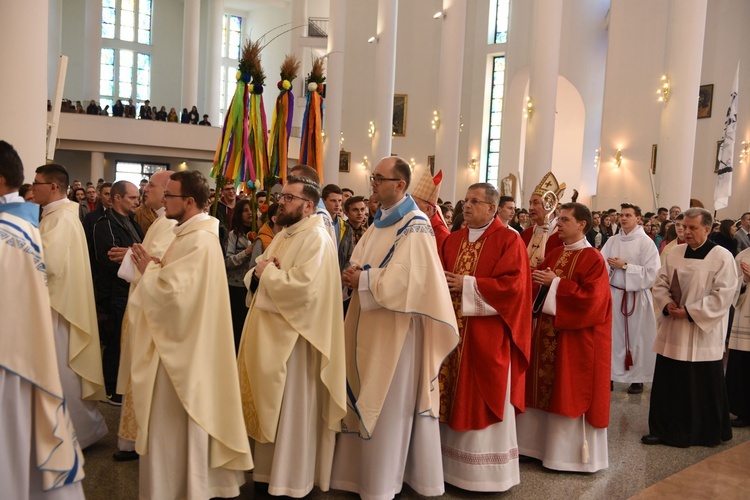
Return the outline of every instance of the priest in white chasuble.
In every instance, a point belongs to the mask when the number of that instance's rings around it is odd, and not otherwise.
[[[41,237],[38,230],[39,205],[19,201],[0,203],[0,272],[3,282],[0,292],[0,397],[2,408],[0,423],[0,497],[12,499],[44,498],[55,499],[83,499],[83,457],[65,403],[58,367]],[[9,193],[3,192],[4,182],[16,175],[23,183],[23,166],[14,149],[6,142],[0,140],[0,198]]]
[[[321,218],[315,215],[320,186],[305,178],[289,176],[281,194],[276,220],[284,229],[276,235],[246,279],[253,297],[240,344],[238,362],[244,416],[248,435],[255,441],[253,478],[255,483],[267,483],[269,494],[299,498],[310,493],[316,484],[323,492],[329,489],[336,433],[341,430],[341,420],[346,412],[346,379],[341,284],[337,253]]]
[[[631,204],[621,204],[620,232],[608,239],[601,251],[607,265],[613,303],[612,346],[612,381],[630,383],[627,393],[634,394],[643,393],[643,384],[652,382],[655,359],[653,344],[656,334],[656,324],[651,289],[660,266],[659,254],[652,239],[647,236],[638,222],[641,216],[641,208]]]
[[[506,227],[496,214],[500,196],[493,184],[481,183],[469,187],[463,208],[464,219],[468,226],[448,236],[440,251],[458,323],[461,341],[444,363],[440,375],[441,406],[440,411],[443,468],[446,482],[470,491],[505,491],[520,482],[515,412],[525,410],[525,378],[529,360],[531,340],[531,272],[524,244],[515,231]]]
[[[62,165],[50,164],[37,168],[33,188],[36,202],[42,206],[42,218],[39,226],[45,255],[52,319],[58,356],[58,367],[68,407],[82,450],[105,436],[109,430],[97,408],[97,402],[105,397],[102,363],[93,287],[87,241],[80,221],[78,204],[70,202],[65,196],[69,180],[67,170]]]
[[[664,444],[677,447],[702,446],[715,446],[732,438],[722,360],[728,323],[728,310],[734,299],[739,282],[736,264],[730,252],[707,239],[713,221],[710,212],[701,208],[691,208],[684,212],[683,226],[686,245],[678,245],[669,254],[657,277],[653,290],[656,309],[660,311],[657,335],[654,347],[657,356],[649,412],[649,434],[642,437],[643,444]]]
[[[128,320],[126,312],[122,327],[122,340],[118,378],[117,393],[123,395],[118,432],[118,451],[114,453],[113,460],[120,461],[136,460],[138,456],[135,450],[135,442],[137,434],[137,427],[133,405],[132,390],[130,384],[130,378],[131,354],[130,349],[131,325]],[[160,171],[152,175],[148,184],[144,189],[144,195],[147,200],[159,200],[160,206],[156,211],[157,218],[152,222],[143,240],[143,247],[150,256],[161,259],[175,237],[174,228],[177,224],[176,220],[166,217],[163,194],[167,183],[173,172],[169,171]],[[122,254],[120,269],[117,275],[131,283],[129,292],[131,295],[141,276],[134,264],[131,252]],[[113,249],[110,253],[121,253],[128,249]]]
[[[592,473],[608,467],[607,430],[610,412],[610,395],[609,384],[611,356],[612,304],[608,277],[604,260],[599,252],[590,245],[585,237],[592,224],[591,211],[579,202],[562,205],[558,223],[558,231],[564,247],[554,249],[532,273],[535,298],[530,364],[526,378],[526,412],[517,416],[519,452],[523,455],[540,460],[545,468],[564,471]]]
[[[346,339],[348,411],[342,427],[344,433],[337,440],[331,484],[333,488],[355,492],[364,498],[389,498],[399,493],[404,481],[420,494],[430,496],[441,495],[444,491],[438,417],[440,405],[438,377],[441,364],[458,343],[458,331],[447,284],[437,251],[430,222],[406,193],[411,177],[410,166],[402,158],[388,157],[379,162],[370,178],[373,193],[382,204],[373,224],[359,241],[350,259],[351,265],[342,275],[342,283],[353,291],[345,322]]]
[[[174,240],[161,260],[152,258],[139,243],[132,246],[132,258],[142,276],[128,302],[128,320],[130,324],[131,382],[137,427],[136,450],[140,456],[139,471],[139,495],[141,499],[235,497],[244,481],[243,471],[253,468],[253,464],[243,422],[227,284],[218,230],[218,221],[202,212],[209,198],[208,183],[199,171],[181,171],[173,174],[164,191],[166,217],[177,221]]]

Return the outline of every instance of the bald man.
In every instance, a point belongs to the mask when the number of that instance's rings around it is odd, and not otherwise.
[[[136,210],[135,215],[135,219],[138,223],[145,234],[158,216],[158,210],[163,208],[163,195],[166,184],[173,173],[170,171],[165,170],[154,173],[149,180],[143,191],[143,202]]]

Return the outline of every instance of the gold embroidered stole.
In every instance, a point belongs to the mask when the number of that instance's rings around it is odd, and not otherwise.
[[[439,378],[441,403],[440,408],[440,421],[446,423],[450,422],[457,386],[457,381],[462,358],[464,339],[470,318],[464,318],[462,314],[462,292],[451,292],[451,297],[458,324],[459,334],[459,342],[457,347],[448,357],[442,365]],[[452,272],[456,274],[474,276],[486,239],[481,239],[473,243],[469,242],[468,238],[464,238],[461,243]]]
[[[532,336],[531,357],[528,372],[526,395],[526,402],[527,406],[547,411],[550,405],[554,380],[558,332],[554,328],[554,316],[542,314],[537,318],[535,318]],[[570,279],[574,270],[581,251],[563,251],[554,266],[553,270],[558,277]]]

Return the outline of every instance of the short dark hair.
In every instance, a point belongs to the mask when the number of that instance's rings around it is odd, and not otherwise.
[[[405,181],[405,186],[404,191],[408,190],[411,180],[411,166],[402,158],[398,157],[394,157],[394,170],[397,177]]]
[[[338,186],[334,184],[327,184],[322,190],[321,198],[325,201],[330,194],[336,194],[343,195],[342,189]]]
[[[502,207],[505,203],[512,202],[515,204],[515,199],[511,196],[500,196],[498,203],[498,208]]]
[[[47,182],[53,182],[57,184],[60,189],[64,191],[67,190],[69,183],[69,176],[67,170],[63,165],[53,163],[40,166],[36,169],[35,173],[40,174],[44,177]]]
[[[740,220],[742,220],[745,216],[750,215],[750,212],[746,212],[741,215]]]
[[[98,190],[98,192],[101,193],[103,189],[107,188],[111,188],[113,185],[113,183],[109,182],[103,182],[99,185]]]
[[[19,155],[12,145],[4,141],[0,141],[0,174],[5,180],[6,185],[10,188],[18,188],[23,184],[24,178],[23,165]]]
[[[260,191],[258,191],[255,195],[255,197],[256,199],[260,197],[266,197],[267,199],[267,192],[264,190]]]
[[[20,197],[25,198],[25,195],[28,193],[32,186],[31,184],[23,184],[19,187],[18,192]]]
[[[617,213],[617,210],[613,208],[609,208],[611,209],[607,210],[607,214]]]
[[[633,204],[627,203],[623,203],[619,206],[621,206],[621,211],[625,209],[630,209],[634,210],[636,216],[639,217],[642,215],[641,212],[641,208],[638,206]]]
[[[176,171],[169,179],[181,183],[181,195],[194,198],[196,204],[201,210],[205,208],[209,197],[209,190],[208,183],[205,177],[200,171],[194,170]]]
[[[664,212],[668,213],[670,211],[667,208],[663,207],[659,207],[657,211],[657,214],[666,213]]]
[[[342,188],[342,194],[343,192],[347,192],[351,193],[352,197],[355,194],[353,190],[345,187],[346,188]]]
[[[713,222],[713,216],[709,211],[704,208],[692,207],[683,212],[684,217],[687,218],[701,217],[701,222],[702,226],[706,226],[711,227]]]
[[[312,181],[316,184],[320,184],[319,175],[315,169],[308,165],[303,164],[299,164],[291,168],[289,172],[294,176],[299,177],[306,178]]]
[[[118,181],[113,184],[110,193],[113,198],[118,195],[121,197],[125,196],[126,192],[127,192],[128,184],[133,184],[129,181],[121,180],[123,181]]]
[[[363,203],[365,202],[365,198],[361,196],[353,196],[349,198],[344,202],[344,211],[348,212],[349,209],[353,204],[362,202]]]
[[[469,186],[468,190],[479,189],[484,189],[486,201],[495,205],[496,208],[499,208],[500,195],[496,188],[493,184],[489,183],[476,183]]]
[[[569,202],[571,203],[566,203],[561,206],[561,210],[572,210],[574,218],[578,221],[583,221],[586,223],[584,229],[583,234],[587,233],[591,230],[592,226],[592,215],[590,209],[585,205],[580,203],[574,202]]]
[[[306,177],[296,176],[287,176],[287,184],[295,184],[299,183],[303,185],[303,194],[308,199],[309,199],[316,207],[320,200],[320,188],[318,184]]]
[[[271,220],[277,213],[279,207],[279,203],[272,203],[269,207],[267,211],[262,217],[264,221],[273,224]]]

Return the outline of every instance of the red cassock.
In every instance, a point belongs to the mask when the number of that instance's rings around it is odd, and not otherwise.
[[[532,337],[532,350],[526,389],[526,402],[527,406],[576,419],[585,413],[587,422],[598,428],[606,428],[609,422],[610,402],[610,387],[612,303],[608,276],[604,260],[597,249],[588,247],[581,250],[567,251],[562,248],[555,248],[539,266],[539,269],[551,268],[561,278],[556,295],[556,316],[541,314],[535,319]],[[534,295],[538,290],[538,286],[534,286]]]
[[[547,242],[545,246],[545,256],[549,255],[552,250],[559,247],[563,247],[563,243],[557,231],[556,230],[553,234],[548,236]],[[524,246],[527,247],[533,237],[534,231],[536,224],[533,224],[528,227],[521,233],[521,237],[524,243]]]
[[[440,420],[456,431],[478,430],[503,420],[506,390],[509,381],[511,402],[518,412],[525,409],[524,396],[525,378],[530,352],[531,318],[531,274],[525,247],[515,231],[505,227],[497,216],[478,240],[471,244],[468,239],[469,229],[465,228],[450,234],[441,249],[441,258],[445,270],[458,274],[475,276],[478,290],[485,301],[497,311],[499,315],[462,317],[461,293],[451,293],[459,327],[460,341],[458,346],[444,362],[439,376],[441,395]]]
[[[437,246],[439,252],[444,242],[450,234],[449,230],[442,219],[440,214],[436,211],[430,220],[431,225],[436,238]],[[439,207],[437,210],[440,211]]]

